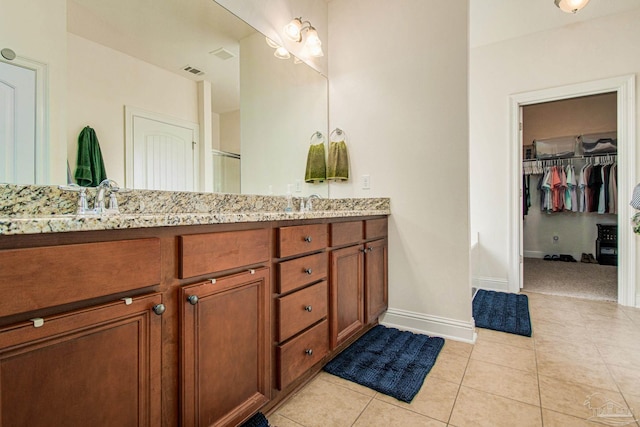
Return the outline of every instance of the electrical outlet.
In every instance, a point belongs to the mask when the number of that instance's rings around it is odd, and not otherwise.
[[[300,179],[297,179],[295,182],[295,192],[299,192],[298,193],[302,191],[302,183]]]
[[[553,235],[553,244],[557,244],[559,241],[559,236],[557,235]]]
[[[362,175],[362,189],[370,189],[370,175],[366,174],[364,175]]]

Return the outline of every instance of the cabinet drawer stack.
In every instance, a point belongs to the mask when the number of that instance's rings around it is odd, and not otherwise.
[[[328,304],[328,290],[327,273],[328,257],[325,251],[327,244],[327,224],[315,224],[302,226],[282,227],[278,229],[277,255],[282,258],[293,257],[277,264],[278,279],[276,288],[277,296],[275,301],[276,313],[276,341],[277,385],[280,390],[285,388],[314,365],[323,359],[329,351]]]

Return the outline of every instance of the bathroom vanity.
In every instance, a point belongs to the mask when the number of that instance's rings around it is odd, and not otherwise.
[[[2,426],[45,425],[237,426],[258,410],[270,410],[313,376],[330,359],[374,325],[387,306],[387,218],[390,213],[388,199],[318,200],[315,212],[285,213],[281,208],[285,198],[157,192],[134,192],[121,200],[121,215],[80,217],[73,214],[74,199],[47,186],[18,209],[3,202],[0,229],[0,417]],[[38,204],[43,191],[54,200],[55,207]],[[1,187],[0,194],[6,202],[6,193],[25,189]],[[171,206],[160,213],[159,205]]]

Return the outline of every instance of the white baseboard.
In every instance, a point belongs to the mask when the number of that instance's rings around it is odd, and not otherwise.
[[[473,277],[472,280],[472,287],[479,289],[493,290],[500,291],[509,292],[509,282],[505,279],[494,278],[486,277]]]
[[[636,294],[636,302],[635,306],[636,308],[640,308],[640,294]]]
[[[526,258],[534,258],[543,259],[546,253],[539,251],[525,251],[527,250],[523,251],[523,256]]]
[[[396,309],[390,309],[380,317],[380,323],[386,326],[408,331],[447,338],[458,341],[471,343],[475,343],[476,337],[475,326],[473,321],[467,322],[453,319]]]

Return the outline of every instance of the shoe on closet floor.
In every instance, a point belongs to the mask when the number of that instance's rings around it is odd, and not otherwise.
[[[595,264],[599,264],[599,262],[594,258],[593,254],[590,253],[588,254],[587,255],[589,259],[589,262]]]
[[[559,255],[554,254],[554,255],[551,256],[551,260],[554,261],[560,261],[561,259]]]
[[[581,262],[584,263],[589,263],[591,262],[588,255],[586,253],[582,253],[581,256]]]
[[[568,262],[578,262],[571,256],[573,255],[564,254],[560,254],[559,256],[561,261]]]
[[[552,259],[552,256],[550,255],[544,255],[543,259],[549,261],[553,260]]]

